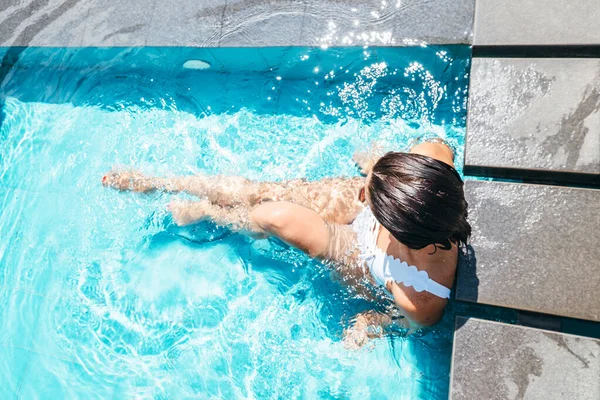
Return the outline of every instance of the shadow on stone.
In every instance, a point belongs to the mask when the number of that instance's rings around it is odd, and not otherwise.
[[[477,276],[477,260],[474,249],[471,245],[468,245],[459,252],[459,255],[457,277],[455,287],[455,300],[465,300],[475,302],[477,301],[478,297],[479,278]],[[467,319],[459,318],[456,324],[456,329],[460,329]]]

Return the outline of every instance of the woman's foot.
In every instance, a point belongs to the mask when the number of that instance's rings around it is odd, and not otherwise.
[[[112,170],[104,175],[102,181],[103,186],[110,187],[123,191],[129,190],[130,191],[145,193],[155,190],[155,187],[152,183],[151,179],[136,171],[120,171]]]
[[[179,226],[184,226],[192,224],[199,221],[208,215],[210,204],[208,201],[202,201],[194,202],[182,200],[173,200],[167,205],[167,209],[171,212],[174,222]]]

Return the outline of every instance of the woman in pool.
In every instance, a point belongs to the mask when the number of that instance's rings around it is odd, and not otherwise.
[[[186,192],[203,199],[197,202],[173,201],[168,206],[177,225],[188,225],[208,217],[218,224],[263,237],[272,235],[314,257],[331,262],[346,280],[359,286],[365,279],[382,287],[382,293],[393,301],[402,315],[418,326],[430,326],[440,319],[448,300],[456,271],[459,246],[466,244],[472,230],[467,221],[467,204],[464,197],[463,183],[453,166],[453,152],[442,140],[433,140],[418,144],[407,153],[389,152],[379,158],[369,153],[357,154],[355,160],[366,177],[322,179],[318,181],[294,180],[282,182],[254,182],[241,177],[200,175],[170,178],[148,177],[136,172],[112,171],[103,177],[103,185],[120,189],[147,193],[157,190],[172,192]],[[357,317],[354,325],[347,333],[350,340],[361,346],[369,337],[381,335],[381,328],[393,321],[387,314],[368,312]]]

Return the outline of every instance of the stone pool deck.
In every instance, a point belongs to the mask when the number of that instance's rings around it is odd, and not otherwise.
[[[484,399],[489,400],[534,398],[591,400],[597,399],[600,388],[600,340],[587,338],[548,331],[475,319],[457,318],[454,346],[453,373],[451,384],[452,399]]]
[[[131,0],[124,2],[113,0],[5,0],[0,3],[0,46],[46,46],[50,47],[109,46],[187,46],[218,47],[399,45],[422,42],[443,44],[452,43],[471,44],[474,0],[439,0],[434,2],[423,0],[368,0],[364,1],[324,0],[319,1],[297,0],[202,0],[183,0],[175,2],[155,0]]]
[[[466,180],[465,191],[470,208],[470,221],[473,227],[472,253],[459,264],[455,300],[517,310],[520,326],[459,317],[456,322],[450,393],[452,399],[527,399],[531,398],[600,399],[600,207],[600,24],[600,8],[597,1],[560,1],[478,0],[476,4],[465,155],[465,173],[473,177],[497,178],[491,181]],[[569,329],[574,321],[585,329]],[[587,336],[571,336],[565,331]]]
[[[290,46],[395,46],[422,44],[473,44],[473,51],[465,157],[466,195],[470,205],[473,234],[471,255],[460,263],[456,287],[456,301],[517,310],[519,325],[510,325],[460,316],[456,325],[450,394],[457,399],[600,398],[600,249],[600,10],[598,0],[462,0],[314,1],[220,0],[171,2],[155,0],[5,0],[0,3],[0,46],[44,46],[53,47],[124,46],[257,47]],[[496,178],[486,182],[475,178]]]

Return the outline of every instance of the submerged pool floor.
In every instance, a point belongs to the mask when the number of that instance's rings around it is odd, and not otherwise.
[[[422,47],[395,49],[74,49],[0,49],[4,59],[0,77],[0,361],[0,397],[93,398],[447,398],[453,320],[449,314],[435,328],[406,337],[389,335],[356,352],[345,349],[340,338],[354,314],[373,306],[333,280],[327,268],[276,240],[252,240],[206,222],[185,229],[174,226],[165,208],[172,194],[134,195],[103,189],[99,178],[115,165],[162,175],[202,173],[240,175],[261,181],[359,174],[351,159],[354,150],[367,148],[374,140],[391,149],[405,150],[413,139],[427,132],[444,137],[459,149],[457,160],[462,161],[469,54],[467,47]],[[190,58],[208,63],[208,70],[188,70],[181,68]]]

